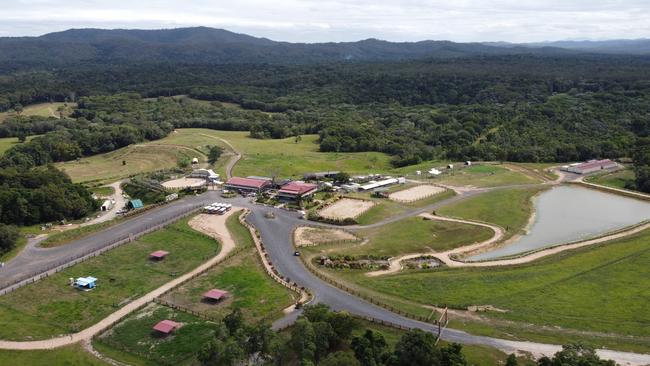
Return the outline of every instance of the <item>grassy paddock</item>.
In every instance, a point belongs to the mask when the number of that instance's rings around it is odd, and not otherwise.
[[[626,189],[627,185],[631,183],[634,184],[636,178],[633,170],[629,168],[624,169],[613,172],[591,176],[585,179],[588,182],[592,183],[620,189]]]
[[[501,166],[485,164],[486,165],[475,165],[464,168],[456,169],[444,174],[432,181],[436,182],[459,186],[490,187],[509,185],[528,184],[540,183],[541,181],[519,172],[512,171]]]
[[[177,288],[166,296],[165,300],[220,319],[236,308],[240,309],[248,321],[255,322],[262,320],[270,321],[280,316],[282,310],[293,303],[292,292],[274,281],[267,275],[258,259],[253,240],[248,229],[239,223],[237,215],[231,215],[227,221],[227,227],[239,247],[248,248],[225,262],[213,268],[202,275]],[[231,297],[217,304],[204,303],[201,295],[214,287],[231,292]]]
[[[14,137],[10,137],[8,138],[0,138],[0,156],[4,154],[6,151],[15,146],[20,144],[18,138]],[[29,136],[28,138],[27,136],[27,141],[31,140],[38,136]]]
[[[53,103],[42,103],[25,106],[21,114],[23,116],[31,116],[50,117],[59,118],[60,116],[59,107],[63,107],[62,115],[65,117],[69,116],[77,105],[76,103],[71,103],[55,102]],[[8,118],[18,116],[14,111],[8,111],[6,112],[0,112],[0,122],[2,122]]]
[[[183,312],[155,304],[151,304],[138,312],[128,317],[110,330],[99,337],[94,342],[98,349],[117,361],[139,365],[194,365],[198,362],[196,355],[203,345],[213,338],[213,333],[217,328],[216,324]],[[156,334],[152,329],[155,324],[164,319],[168,319],[183,323],[182,327],[169,336],[163,337]]]
[[[506,229],[505,239],[521,232],[526,226],[534,210],[531,198],[546,188],[539,187],[529,188],[502,189],[492,191],[464,200],[455,203],[437,210],[437,213],[442,215],[486,222],[496,224]]]
[[[46,365],[51,366],[108,366],[109,364],[95,357],[83,349],[81,345],[77,344],[50,350],[32,350],[26,351],[0,350],[0,365],[40,366]]]
[[[376,228],[363,230],[356,234],[369,239],[369,243],[361,246],[354,246],[347,249],[341,250],[342,254],[348,254],[352,255],[367,254],[395,256],[411,253],[430,251],[443,251],[489,239],[493,235],[490,229],[478,226],[451,222],[428,220],[418,217],[413,217]]]
[[[37,282],[0,297],[0,317],[3,321],[3,325],[0,329],[0,339],[15,340],[41,339],[78,331],[90,326],[130,301],[156,288],[181,274],[189,271],[216,253],[218,246],[215,241],[189,228],[186,218],[166,228],[144,236],[132,243],[127,244],[64,270],[46,279]],[[90,275],[98,277],[98,286],[95,290],[87,292],[79,291],[68,285],[68,278]],[[156,250],[165,250],[172,253],[161,262],[153,263],[148,258],[148,254]]]

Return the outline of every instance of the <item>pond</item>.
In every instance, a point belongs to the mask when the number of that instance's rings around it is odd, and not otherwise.
[[[555,187],[538,195],[534,201],[536,213],[535,220],[529,229],[528,233],[508,245],[467,258],[471,260],[485,260],[514,255],[528,251],[590,238],[618,229],[635,224],[650,218],[650,202],[643,201],[626,197],[577,186],[563,186]]]

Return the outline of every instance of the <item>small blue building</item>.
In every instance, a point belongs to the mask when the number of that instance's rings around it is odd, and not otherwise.
[[[137,209],[142,208],[144,207],[143,202],[139,199],[133,199],[128,202],[127,205],[129,209]]]
[[[74,284],[76,288],[87,290],[93,289],[96,287],[96,283],[97,279],[93,277],[87,276],[89,277],[80,277],[75,280]]]

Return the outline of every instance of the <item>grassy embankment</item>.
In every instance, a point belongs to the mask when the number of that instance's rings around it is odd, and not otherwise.
[[[227,221],[227,226],[238,246],[246,249],[200,276],[179,287],[167,295],[163,299],[173,303],[210,316],[220,318],[226,315],[236,308],[240,309],[248,321],[255,322],[264,320],[269,321],[281,316],[281,311],[293,303],[292,292],[272,280],[265,272],[258,258],[251,235],[247,228],[240,224],[236,215],[232,215]],[[231,293],[231,297],[218,304],[211,304],[202,302],[202,294],[213,288],[225,290]]]
[[[441,215],[465,219],[474,220],[492,223],[500,226],[506,230],[504,240],[521,233],[526,228],[534,209],[532,199],[534,196],[545,189],[545,187],[532,187],[530,188],[502,189],[492,191],[454,203],[448,206],[443,207],[436,212]]]
[[[125,304],[169,281],[176,276],[189,271],[216,253],[219,247],[215,241],[189,228],[186,219],[176,223],[165,229],[146,235],[135,241],[73,266],[47,278],[0,297],[0,316],[3,320],[3,326],[0,330],[0,339],[15,340],[42,339],[78,331],[95,323]],[[88,292],[78,291],[68,285],[68,279],[88,275],[98,277],[98,288]],[[156,250],[166,250],[172,254],[156,264],[148,259],[148,254]]]
[[[164,297],[165,300],[215,318],[222,318],[236,308],[241,310],[247,322],[271,321],[281,315],[282,309],[293,303],[291,292],[271,279],[264,271],[256,257],[257,255],[249,230],[239,223],[237,215],[232,215],[227,220],[226,224],[238,247],[245,248],[242,252],[176,289]],[[196,364],[195,356],[200,347],[211,338],[210,330],[214,329],[214,324],[181,312],[174,311],[169,308],[157,305],[152,305],[131,316],[103,335],[94,344],[96,348],[112,358],[134,365],[172,364],[177,365]],[[161,319],[172,319],[188,324],[180,329],[173,338],[162,339],[152,334],[151,327]],[[232,294],[230,298],[217,304],[209,304],[202,302],[202,294],[212,288],[227,290]]]
[[[482,334],[511,337],[563,343],[567,341],[585,339],[599,346],[645,351],[650,350],[650,315],[647,311],[648,293],[650,270],[647,264],[650,259],[650,250],[646,244],[650,237],[649,231],[634,236],[594,247],[569,251],[525,265],[477,269],[452,269],[446,268],[422,272],[408,272],[381,278],[370,278],[350,272],[336,273],[346,281],[353,282],[374,292],[405,299],[424,304],[446,304],[460,309],[470,305],[491,305],[507,311],[484,313],[488,320],[483,326],[470,322],[464,325],[457,319],[457,325]],[[527,324],[546,325],[547,329],[536,329]],[[519,326],[505,322],[500,321],[518,321]],[[599,335],[608,331],[612,336]]]
[[[609,173],[602,174],[591,176],[585,179],[587,182],[620,189],[628,189],[627,186],[630,183],[634,184],[635,179],[635,174],[633,170],[629,168],[619,170]]]
[[[0,365],[40,366],[44,365],[53,366],[108,366],[109,364],[95,357],[83,349],[81,345],[75,345],[58,348],[50,350],[32,350],[26,351],[0,350]]]

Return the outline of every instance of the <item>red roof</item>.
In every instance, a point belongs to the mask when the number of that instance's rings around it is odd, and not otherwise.
[[[213,289],[203,294],[203,296],[210,299],[215,300],[219,300],[228,295],[229,293],[226,291],[217,289]]]
[[[310,183],[298,182],[294,181],[287,184],[282,187],[279,191],[279,193],[291,194],[298,195],[302,195],[311,191],[317,189],[318,185]]]
[[[227,185],[231,185],[248,187],[258,189],[262,188],[267,185],[270,184],[270,180],[266,180],[250,178],[232,177],[226,183]]]
[[[157,331],[165,334],[169,334],[170,333],[176,329],[180,328],[181,324],[170,320],[162,320],[153,327],[153,329]]]
[[[163,250],[159,250],[150,254],[150,257],[153,258],[159,259],[163,258],[169,254],[169,252]]]
[[[613,164],[612,160],[606,159],[602,159],[604,160],[591,160],[574,166],[574,168],[583,169],[587,169],[595,167],[599,167],[605,165]]]

